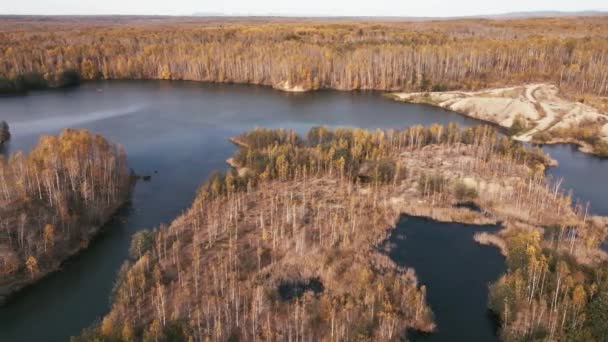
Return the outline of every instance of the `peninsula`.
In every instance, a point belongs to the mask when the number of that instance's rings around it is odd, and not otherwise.
[[[304,139],[293,131],[257,129],[232,139],[239,147],[230,162],[236,170],[214,175],[202,186],[191,208],[169,225],[136,233],[131,246],[132,259],[122,267],[113,297],[111,312],[97,325],[85,330],[77,340],[105,339],[212,340],[254,339],[371,340],[395,340],[404,337],[407,329],[431,332],[436,328],[431,309],[426,303],[426,288],[416,280],[415,270],[399,267],[380,250],[401,214],[430,217],[436,220],[477,224],[499,224],[504,227],[497,235],[479,236],[477,240],[498,245],[508,259],[508,272],[492,286],[490,306],[502,319],[501,335],[506,339],[520,338],[532,332],[560,338],[583,332],[594,335],[596,302],[606,294],[608,282],[600,269],[606,265],[606,254],[598,248],[608,229],[605,218],[587,216],[583,207],[572,204],[570,196],[544,176],[544,169],[552,161],[538,149],[528,148],[484,126],[461,130],[455,125],[426,127],[416,126],[401,130],[379,131],[312,128]],[[529,313],[546,310],[540,317]]]
[[[429,104],[447,109],[506,128],[513,138],[520,141],[546,144],[565,143],[573,143],[579,145],[582,152],[591,153],[603,156],[608,156],[608,114],[604,113],[593,107],[580,102],[572,101],[559,96],[559,88],[549,84],[528,84],[530,85],[468,92],[458,91],[402,93],[393,93],[393,98],[400,101]]]
[[[131,175],[125,153],[120,146],[111,143],[101,136],[94,135],[85,130],[75,130],[67,129],[57,136],[44,136],[33,150],[27,155],[17,153],[8,158],[0,157],[0,302],[20,289],[37,281],[49,273],[57,270],[65,259],[85,248],[104,223],[128,200],[131,186]]]

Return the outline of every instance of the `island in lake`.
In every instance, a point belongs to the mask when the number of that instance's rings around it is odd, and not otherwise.
[[[501,336],[508,341],[533,333],[556,339],[596,335],[608,289],[608,279],[604,271],[608,257],[598,246],[607,234],[607,218],[587,216],[584,208],[572,204],[571,197],[545,178],[543,171],[553,161],[536,148],[527,148],[485,126],[461,130],[455,125],[385,131],[314,128],[304,138],[292,131],[257,129],[232,139],[240,148],[229,161],[233,169],[224,174],[215,174],[201,187],[191,208],[169,225],[136,233],[131,244],[131,260],[124,265],[119,275],[110,313],[75,340],[226,340],[283,339],[324,340],[398,340],[410,329],[429,332],[436,329],[431,309],[426,302],[426,287],[417,281],[415,270],[397,266],[381,249],[401,214],[429,217],[438,221],[502,225],[497,234],[477,234],[478,242],[496,245],[507,258],[508,272],[490,286],[490,308],[502,319]]]

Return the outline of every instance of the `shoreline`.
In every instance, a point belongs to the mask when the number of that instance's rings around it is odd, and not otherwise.
[[[26,273],[24,276],[5,284],[0,283],[0,308],[6,305],[17,295],[28,288],[42,281],[53,274],[61,271],[62,267],[65,263],[83,253],[98,236],[104,232],[104,228],[115,218],[121,210],[130,204],[130,192],[125,201],[116,206],[111,212],[107,220],[102,224],[96,227],[91,227],[87,239],[82,241],[68,251],[62,259],[55,261],[51,267],[38,274],[32,278]]]
[[[126,154],[122,147],[110,142],[100,135],[92,135],[86,130],[66,129],[56,136],[44,136],[27,156],[16,153],[11,156],[10,162],[2,165],[2,171],[5,193],[0,207],[4,221],[3,228],[10,238],[12,234],[24,234],[28,231],[28,237],[19,244],[4,243],[0,244],[0,264],[3,268],[0,283],[0,305],[4,304],[17,293],[59,270],[66,261],[88,248],[94,239],[130,201],[136,181],[133,171],[129,169]],[[49,169],[41,155],[47,158],[55,158],[61,161],[55,166],[53,180],[56,192],[64,194],[61,201],[49,196],[50,200],[44,200],[43,193],[52,193],[46,188],[44,174]],[[86,177],[86,173],[93,169],[100,170],[98,176],[109,184],[104,187],[98,185],[96,181]],[[14,189],[6,185],[12,182],[19,184],[30,184],[32,176],[40,180],[37,188],[27,187]],[[66,150],[64,146],[75,146],[78,143],[80,154],[76,154],[73,150]],[[77,164],[85,164],[88,168],[68,167]],[[65,212],[69,210],[74,211],[68,217]],[[45,146],[60,146],[53,149]],[[59,152],[55,151],[60,147],[64,147]],[[30,172],[20,172],[23,168]]]

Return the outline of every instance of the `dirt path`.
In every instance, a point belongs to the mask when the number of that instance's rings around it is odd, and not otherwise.
[[[582,103],[570,101],[559,96],[559,91],[556,86],[548,84],[530,84],[521,86],[491,89],[473,92],[452,91],[446,92],[416,93],[393,93],[395,99],[400,101],[431,104],[458,112],[468,116],[496,124],[509,129],[518,117],[525,121],[527,129],[512,138],[522,141],[534,141],[538,134],[564,128],[570,128],[579,126],[583,123],[600,125],[599,133],[601,138],[608,143],[608,114],[601,112],[595,108]]]
[[[526,100],[533,104],[539,113],[541,119],[535,122],[536,126],[532,129],[513,138],[515,139],[528,142],[531,141],[534,135],[548,129],[560,121],[556,112],[546,103],[540,100],[539,91],[542,95],[542,91],[544,90],[543,85],[533,85],[525,87]]]

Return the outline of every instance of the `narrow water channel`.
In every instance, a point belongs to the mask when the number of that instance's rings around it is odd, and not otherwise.
[[[563,180],[562,185],[562,189],[573,190],[574,198],[585,204],[590,203],[590,213],[601,215],[608,216],[608,158],[601,158],[579,152],[577,147],[573,145],[548,145],[543,147],[543,150],[557,160],[559,164],[557,167],[549,168],[546,173],[553,177],[556,181]]]

